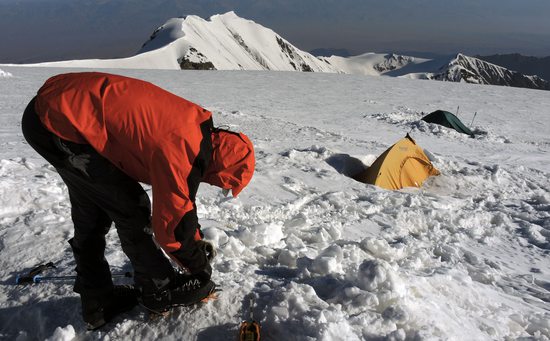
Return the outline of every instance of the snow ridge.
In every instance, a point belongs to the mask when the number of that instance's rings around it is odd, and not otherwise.
[[[499,85],[539,89],[550,90],[550,83],[537,76],[526,76],[519,73],[476,58],[467,56],[460,53],[446,65],[441,68],[439,73],[426,75],[428,79],[458,82],[463,82],[477,84],[486,84]]]
[[[349,74],[358,74],[378,76],[381,75],[386,75],[389,71],[398,70],[408,65],[415,65],[427,61],[427,59],[418,58],[410,56],[406,56],[394,54],[365,53],[361,55],[349,57],[332,56],[330,57],[319,57],[323,60],[341,70],[341,72]]]
[[[177,41],[186,46],[187,50],[179,59],[179,64],[182,69],[251,70],[304,71],[327,72],[333,72],[337,71],[325,62],[307,53],[300,50],[272,30],[267,28],[252,21],[241,18],[231,11],[227,13],[210,17],[208,21],[196,16],[188,16],[184,18],[173,18],[155,30],[150,39],[146,42],[138,53],[149,52]]]

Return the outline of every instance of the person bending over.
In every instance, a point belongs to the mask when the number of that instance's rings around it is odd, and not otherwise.
[[[216,285],[211,280],[212,269],[210,262],[215,253],[212,245],[202,239],[195,201],[199,183],[204,182],[217,186],[237,196],[251,180],[255,164],[253,145],[246,135],[214,127],[211,113],[199,106],[145,81],[117,75],[95,72],[61,74],[48,79],[28,105],[22,117],[22,133],[30,145],[55,168],[68,188],[74,232],[69,242],[75,258],[77,275],[73,290],[80,294],[83,319],[89,329],[98,329],[119,313],[130,309],[138,303],[153,312],[167,312],[172,306],[192,304],[208,296]],[[122,249],[133,266],[135,287],[113,285],[109,265],[104,256],[106,244],[105,236],[114,221]],[[152,185],[152,216],[150,198],[139,183]],[[185,272],[173,267],[170,258]]]

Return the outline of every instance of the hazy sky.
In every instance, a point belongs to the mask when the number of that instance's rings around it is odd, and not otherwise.
[[[430,52],[442,54],[461,52],[468,54],[519,53],[538,56],[550,56],[550,0],[294,0],[28,0],[0,0],[0,62],[24,62],[80,58],[129,56],[136,52],[154,30],[169,18],[192,14],[207,18],[212,15],[233,10],[240,16],[252,20],[274,30],[302,50],[309,51],[316,48],[344,48],[355,54],[370,52],[402,52],[407,51]]]

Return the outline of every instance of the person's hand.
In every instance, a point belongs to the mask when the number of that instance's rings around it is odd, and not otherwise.
[[[209,263],[207,263],[205,268],[198,271],[194,273],[184,273],[180,271],[176,271],[171,279],[170,284],[171,289],[179,288],[186,285],[186,283],[192,282],[196,280],[200,282],[199,286],[201,287],[205,285],[209,282],[211,277],[212,269]]]
[[[217,254],[217,253],[212,243],[209,242],[204,240],[198,240],[197,243],[200,250],[205,254],[207,259],[210,264]]]
[[[193,241],[194,244],[192,248],[188,248],[182,247],[176,251],[172,252],[171,254],[183,268],[187,269],[192,275],[200,274],[201,280],[209,279],[212,271],[210,264],[216,254],[214,246],[209,242],[202,240],[197,241]]]

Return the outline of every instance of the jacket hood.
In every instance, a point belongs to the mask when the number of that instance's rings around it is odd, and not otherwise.
[[[212,152],[212,159],[206,172],[203,178],[204,182],[226,189],[231,189],[235,198],[249,183],[253,175],[255,167],[255,160],[254,151],[252,143],[245,134],[219,129],[214,129],[211,135],[213,151]]]

